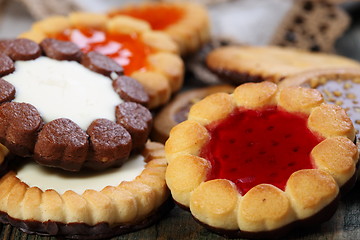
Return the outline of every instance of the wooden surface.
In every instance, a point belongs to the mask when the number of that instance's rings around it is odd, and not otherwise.
[[[331,220],[321,225],[315,226],[311,229],[297,229],[293,231],[283,239],[325,240],[326,239],[360,239],[360,184],[358,183],[352,191],[342,198],[339,207],[337,211]],[[148,228],[136,232],[113,238],[120,240],[148,240],[155,239],[159,240],[172,239],[204,239],[219,240],[224,238],[210,232],[195,222],[189,213],[177,207],[175,207],[166,217],[156,224]],[[352,9],[351,13],[354,21],[352,26],[338,42],[336,46],[338,53],[355,59],[360,60],[360,8],[356,9]],[[1,230],[0,239],[20,239],[24,240],[29,239],[57,239],[53,237],[42,237],[34,235],[28,235],[8,225],[0,225]]]

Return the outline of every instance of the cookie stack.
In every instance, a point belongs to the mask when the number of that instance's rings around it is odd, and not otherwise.
[[[72,12],[65,16],[51,16],[39,21],[16,39],[0,40],[0,159],[2,176],[0,182],[0,221],[18,228],[27,233],[70,238],[95,239],[107,238],[139,230],[153,224],[171,210],[175,203],[190,212],[195,220],[209,230],[226,237],[264,238],[281,237],[300,226],[307,227],[327,221],[335,214],[341,195],[350,191],[357,181],[359,152],[357,145],[360,127],[358,86],[360,77],[360,62],[328,53],[316,53],[299,49],[297,44],[289,44],[294,48],[286,48],[284,38],[293,43],[302,42],[313,32],[305,30],[314,15],[336,9],[334,17],[340,16],[340,11],[333,2],[290,1],[293,8],[285,18],[302,27],[284,27],[276,46],[235,45],[215,46],[211,32],[212,8],[190,2],[174,2],[146,3],[114,8],[105,13]],[[334,34],[331,24],[318,30],[327,32],[326,38],[336,39],[341,33]],[[194,63],[207,70],[207,75],[199,75],[193,71]],[[333,42],[313,37],[315,44],[324,46]],[[289,39],[290,29],[297,40]],[[217,81],[207,81],[206,76],[214,77]],[[316,50],[330,50],[330,45]]]

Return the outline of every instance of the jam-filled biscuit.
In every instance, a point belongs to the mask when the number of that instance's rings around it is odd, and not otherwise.
[[[170,98],[171,94],[179,90],[182,85],[184,68],[182,60],[178,55],[178,46],[169,36],[164,33],[156,31],[152,31],[150,26],[147,22],[127,16],[119,16],[111,18],[104,14],[100,14],[81,12],[73,12],[68,17],[60,16],[53,16],[40,21],[33,24],[31,30],[20,35],[19,37],[28,38],[40,43],[46,37],[75,42],[85,54],[91,51],[98,52],[112,58],[123,67],[125,75],[132,77],[139,81],[150,96],[150,100],[148,104],[149,108],[155,108],[166,103]],[[46,51],[45,44],[43,46]]]
[[[133,78],[122,76],[122,68],[114,60],[96,52],[83,53],[74,43],[51,39],[45,39],[39,45],[29,39],[1,40],[0,45],[10,46],[4,52],[8,54],[1,61],[7,63],[7,58],[20,59],[13,63],[14,67],[11,74],[4,74],[0,80],[0,143],[7,147],[12,154],[23,157],[33,157],[36,162],[45,166],[56,167],[71,171],[78,171],[84,167],[100,170],[114,166],[120,166],[127,160],[132,151],[142,150],[146,142],[152,125],[152,116],[148,109],[142,105],[147,105],[149,98],[142,86]],[[34,56],[34,52],[42,52],[50,56]]]
[[[195,218],[210,229],[227,236],[257,238],[280,236],[298,224],[317,224],[330,218],[335,211],[340,189],[347,189],[355,184],[357,175],[358,149],[354,143],[355,131],[351,121],[343,109],[337,106],[324,103],[323,97],[317,90],[298,87],[278,89],[276,84],[269,82],[247,83],[236,88],[233,94],[217,93],[207,97],[192,106],[187,120],[174,127],[165,145],[165,149],[168,166],[166,173],[166,180],[175,201],[189,210]]]
[[[46,168],[20,158],[4,158],[9,152],[0,143],[0,162],[4,165],[8,161],[13,163],[7,173],[0,178],[0,222],[17,227],[27,233],[33,233],[41,235],[63,237],[75,239],[100,239],[107,238],[137,230],[148,226],[158,220],[174,206],[165,182],[166,163],[163,145],[153,142],[148,142],[142,152],[132,155],[122,168],[112,168],[102,172],[84,172],[77,174],[62,171],[58,169]]]
[[[210,27],[208,14],[206,8],[196,3],[182,1],[184,2],[148,2],[136,5],[128,5],[122,8],[110,11],[108,16],[113,17],[120,15],[126,15],[143,20],[148,22],[153,30],[165,32],[167,34],[176,42],[182,55],[187,55],[196,52],[203,45],[209,41],[210,37]]]
[[[360,99],[360,70],[351,68],[328,68],[330,69],[317,70],[301,73],[285,79],[279,84],[279,87],[300,86],[314,88],[320,91],[323,95],[326,102],[332,103],[340,106],[345,109],[350,118],[353,122],[356,130],[356,134],[359,134],[360,130],[360,109],[359,105]],[[358,143],[360,140],[358,137]]]
[[[210,52],[206,58],[207,67],[218,76],[220,80],[237,85],[247,82],[258,82],[266,80],[271,81],[276,83],[287,77],[306,71],[325,68],[338,67],[351,67],[360,69],[360,63],[356,61],[339,56],[322,53],[313,53],[291,48],[284,48],[272,46],[259,47],[257,46],[228,46],[226,47],[221,47]]]
[[[169,136],[169,133],[172,128],[179,123],[185,121],[187,118],[188,113],[191,106],[205,97],[211,94],[218,92],[224,92],[231,93],[234,89],[234,87],[227,85],[219,85],[217,86],[213,86],[201,88],[194,89],[183,92],[177,94],[175,98],[168,104],[158,113],[156,115],[154,119],[154,125],[152,129],[151,135],[151,139],[158,142],[165,143]]]

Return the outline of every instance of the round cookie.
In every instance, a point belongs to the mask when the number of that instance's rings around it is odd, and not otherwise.
[[[153,30],[161,31],[167,34],[176,42],[179,47],[181,55],[188,55],[195,52],[203,46],[210,38],[210,27],[208,14],[206,8],[199,4],[188,1],[189,2],[147,2],[136,5],[128,5],[122,8],[110,11],[109,14],[110,17],[115,17],[119,15],[125,15],[140,19],[148,22]]]
[[[218,92],[224,92],[231,93],[234,89],[234,87],[227,85],[219,85],[217,86],[213,86],[201,88],[194,89],[179,93],[174,99],[157,113],[154,119],[154,125],[152,129],[151,135],[151,139],[158,142],[165,143],[169,136],[169,133],[172,128],[179,123],[187,119],[188,112],[191,106],[205,97],[211,94]]]
[[[124,164],[123,168],[117,168],[109,169],[103,172],[83,172],[79,175],[54,169],[45,168],[20,158],[9,158],[5,160],[11,166],[1,178],[0,183],[0,207],[1,223],[8,224],[18,228],[27,233],[76,239],[103,239],[138,230],[146,227],[158,220],[174,206],[165,183],[165,175],[166,163],[163,145],[153,142],[148,142],[141,154],[132,155],[131,160]],[[6,149],[0,143],[0,162],[3,162],[7,153]]]
[[[150,108],[155,108],[166,103],[170,98],[171,94],[179,90],[182,87],[184,67],[181,58],[177,55],[178,51],[177,45],[170,37],[163,33],[151,30],[149,23],[126,16],[119,16],[111,18],[104,14],[100,14],[81,12],[73,12],[68,17],[60,16],[53,16],[40,21],[33,24],[31,30],[20,35],[20,37],[27,38],[39,42],[48,37],[75,42],[85,53],[91,51],[95,51],[113,58],[116,62],[122,66],[126,75],[134,78],[141,83],[149,95],[150,99],[148,106]]]
[[[114,166],[121,166],[128,158],[131,152],[142,149],[151,130],[152,116],[148,109],[140,104],[146,105],[149,99],[148,95],[139,83],[134,79],[119,75],[123,72],[121,66],[111,59],[96,52],[83,53],[75,44],[52,39],[44,39],[39,45],[29,39],[1,40],[0,45],[7,56],[15,61],[11,74],[1,74],[0,87],[2,91],[0,95],[0,143],[7,147],[12,154],[23,157],[33,157],[35,161],[42,165],[60,168],[71,171],[78,171],[84,167],[100,170]],[[50,56],[40,56],[41,51]]]
[[[286,78],[279,84],[279,87],[300,86],[314,88],[320,91],[323,95],[326,102],[332,103],[340,106],[345,109],[353,123],[356,130],[356,134],[359,134],[360,130],[360,109],[359,105],[360,99],[360,69],[344,68],[328,68],[330,69],[317,70],[305,72]],[[358,137],[358,144],[360,141]]]
[[[253,46],[228,46],[216,49],[209,53],[206,58],[207,67],[223,81],[236,85],[248,82],[258,82],[266,80],[271,81],[276,83],[287,77],[306,71],[334,67],[350,67],[360,69],[360,63],[344,57],[322,53],[313,53],[291,48],[284,48],[272,46],[261,47]]]
[[[207,97],[192,106],[188,119],[173,128],[165,145],[166,158],[168,162],[166,181],[176,202],[189,209],[193,217],[210,229],[230,237],[263,238],[282,236],[294,226],[318,224],[330,218],[335,210],[340,190],[347,190],[355,184],[357,176],[358,149],[354,143],[355,131],[351,121],[343,109],[337,106],[324,103],[323,97],[317,90],[298,87],[278,89],[276,84],[269,82],[243,84],[236,88],[233,94],[217,93]]]

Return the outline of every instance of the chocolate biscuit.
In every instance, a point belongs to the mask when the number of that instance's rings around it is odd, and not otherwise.
[[[46,55],[47,56],[54,59],[58,60],[62,60],[75,61],[80,62],[82,56],[82,52],[80,48],[75,44],[71,42],[58,40],[50,38],[45,38],[40,44],[40,46]]]
[[[151,129],[152,121],[152,116],[149,110],[141,105],[136,103],[130,102],[125,102],[116,106],[115,114],[117,123],[122,125],[130,134],[132,138],[133,145],[133,149],[138,149],[142,147],[146,142]]]
[[[130,77],[126,76],[121,76],[119,77],[113,81],[113,87],[116,93],[118,93],[121,98],[126,101],[139,103],[139,104],[143,105],[147,105],[149,101],[149,97],[147,93],[145,91],[142,85],[136,80]]]
[[[30,60],[38,58],[41,54],[41,50],[39,45],[33,41],[32,40],[19,38],[20,39],[5,40],[1,40],[0,43],[0,52],[2,52],[9,56],[13,61],[22,60]]]
[[[15,69],[13,61],[6,55],[0,52],[0,76],[4,76],[13,72]]]
[[[81,62],[82,65],[93,71],[109,77],[110,77],[113,72],[121,76],[123,72],[123,68],[115,62],[115,61],[108,57],[99,53],[93,51],[83,55]]]
[[[0,78],[0,103],[12,101],[15,97],[15,87],[13,85],[6,81]]]
[[[35,145],[34,156],[35,161],[42,165],[53,167],[54,166],[70,171],[79,171],[86,159],[89,146],[88,135],[76,124],[68,119],[60,118],[52,121],[44,125],[43,129],[39,133],[38,139]]]
[[[94,120],[87,130],[87,133],[90,137],[90,159],[84,164],[89,168],[101,170],[109,167],[115,165],[119,166],[123,164],[124,161],[128,159],[132,147],[131,136],[126,129],[119,124],[106,119],[98,119]]]
[[[4,145],[13,153],[20,156],[25,157],[31,156],[38,133],[43,125],[43,121],[40,115],[35,107],[29,104],[25,103],[12,102],[8,102],[0,105],[0,143]]]

